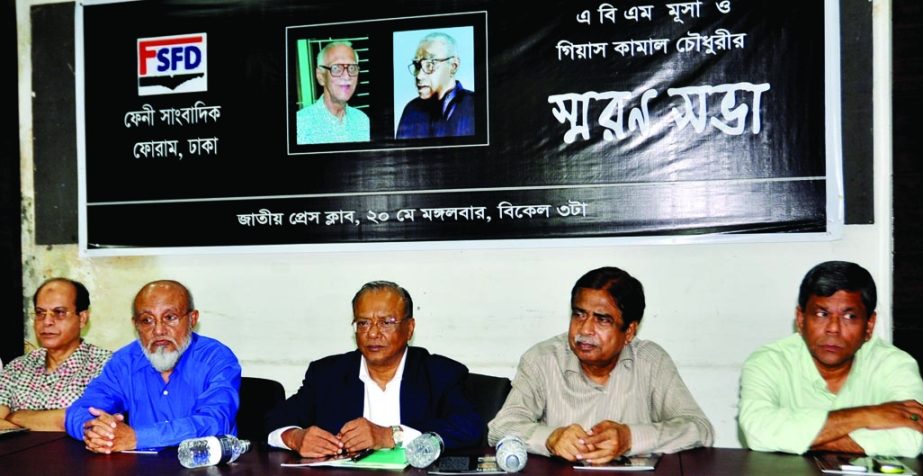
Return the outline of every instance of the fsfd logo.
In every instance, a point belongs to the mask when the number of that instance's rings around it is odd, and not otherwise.
[[[143,96],[207,91],[207,38],[205,33],[190,34],[137,39],[138,55],[138,95]]]

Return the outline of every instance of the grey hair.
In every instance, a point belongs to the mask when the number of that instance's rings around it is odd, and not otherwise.
[[[327,44],[318,52],[316,60],[316,65],[320,66],[321,65],[327,66],[324,61],[326,53],[331,49],[338,46],[344,46],[348,47],[352,49],[352,45],[351,42],[344,40],[337,40],[339,41],[334,41]],[[354,58],[357,64],[359,61],[358,53],[353,48]]]
[[[447,46],[447,55],[458,57],[457,50],[457,45],[455,39],[451,36],[442,32],[433,32],[428,34],[419,42],[418,46],[422,46],[424,44],[437,41],[441,42]]]

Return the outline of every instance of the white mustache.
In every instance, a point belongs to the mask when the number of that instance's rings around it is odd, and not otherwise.
[[[158,341],[167,341],[173,344],[175,348],[179,348],[177,341],[171,337],[166,336],[156,339]],[[152,342],[148,347],[148,351],[154,352],[154,343]]]
[[[596,346],[599,346],[599,342],[598,339],[592,336],[580,335],[575,336],[575,344],[584,344]]]

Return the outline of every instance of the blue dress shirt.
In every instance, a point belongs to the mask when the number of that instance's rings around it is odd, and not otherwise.
[[[123,413],[136,435],[138,448],[155,448],[175,445],[188,438],[228,434],[236,434],[236,418],[239,405],[239,390],[241,370],[238,360],[230,349],[216,340],[191,333],[192,342],[175,365],[168,382],[164,382],[159,371],[154,368],[144,354],[139,341],[134,341],[116,352],[98,377],[88,385],[83,395],[66,410],[65,428],[72,437],[83,440],[83,425],[95,417],[89,413],[89,407],[97,408],[111,414]]]

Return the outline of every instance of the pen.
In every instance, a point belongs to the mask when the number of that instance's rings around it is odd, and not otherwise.
[[[354,455],[351,459],[351,461],[358,461],[372,454],[375,450],[371,448],[367,448],[369,449],[362,450]]]

